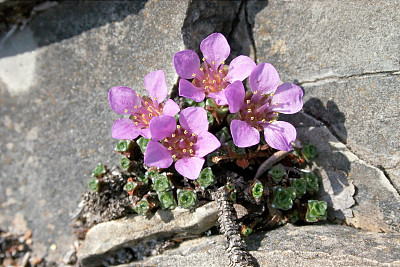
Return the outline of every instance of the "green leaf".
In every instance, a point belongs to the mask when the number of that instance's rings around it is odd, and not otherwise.
[[[253,231],[253,229],[249,227],[244,226],[242,230],[242,234],[245,236],[249,236]]]
[[[162,192],[171,190],[173,187],[172,183],[165,173],[161,173],[163,174],[154,175],[152,178],[153,185],[153,189],[158,192]]]
[[[127,182],[124,187],[124,191],[125,190],[128,192],[134,191],[137,188],[138,184],[134,182],[130,181],[131,182]]]
[[[255,182],[252,188],[252,194],[255,199],[260,199],[262,197],[264,190],[262,183],[259,181]]]
[[[142,153],[144,155],[148,144],[150,140],[151,139],[147,139],[143,137],[140,137],[136,142],[139,146]]]
[[[149,181],[149,178],[145,175],[147,174],[142,174],[142,173],[140,174],[136,177],[138,181],[143,183],[147,185]]]
[[[195,207],[197,204],[197,195],[195,191],[189,190],[178,190],[178,201],[179,207],[188,209],[191,208]]]
[[[150,205],[147,199],[145,198],[144,198],[138,202],[133,208],[135,212],[142,216],[146,215],[150,210]]]
[[[129,149],[131,145],[131,141],[129,140],[120,140],[116,146],[115,149],[115,151],[120,152],[127,152]]]
[[[286,172],[281,165],[275,165],[270,169],[268,173],[273,179],[276,183],[279,183],[286,174]]]
[[[131,167],[132,163],[127,157],[122,157],[120,163],[123,170],[128,171],[129,168]]]
[[[293,206],[293,201],[296,197],[295,189],[291,188],[287,188],[277,187],[274,189],[273,200],[271,206],[276,209],[287,210],[291,209]]]
[[[232,151],[238,155],[245,155],[246,153],[246,152],[245,148],[240,148],[235,145],[233,141],[234,140],[229,140],[227,143],[227,145],[231,151]]]
[[[98,177],[101,176],[101,175],[106,173],[106,170],[104,165],[100,163],[98,163],[98,164],[94,169],[92,173],[92,176]]]
[[[213,114],[209,111],[207,111],[207,118],[209,125],[212,125],[214,122],[214,118]]]
[[[184,103],[188,106],[191,107],[196,105],[196,101],[193,100],[188,98],[183,98]]]
[[[307,183],[306,179],[302,178],[292,178],[291,180],[290,178],[291,184],[296,192],[296,196],[299,198],[304,195],[306,194],[307,187]]]
[[[299,214],[297,210],[296,210],[292,212],[290,216],[290,219],[291,223],[296,223],[299,219]]]
[[[95,192],[98,192],[99,188],[99,181],[96,177],[92,177],[90,180],[88,185],[89,189]]]
[[[304,178],[306,180],[307,184],[307,190],[306,188],[307,193],[312,194],[318,192],[319,188],[319,181],[318,176],[310,172],[306,173],[302,173],[302,178]]]
[[[202,188],[204,189],[216,183],[216,180],[211,168],[209,167],[207,167],[202,170],[197,180]]]
[[[326,220],[327,216],[327,204],[325,201],[309,200],[306,214],[305,218],[307,222],[316,222],[320,220]]]
[[[177,205],[173,195],[172,191],[167,191],[163,192],[157,192],[158,198],[162,209],[174,209]]]
[[[225,141],[232,139],[230,138],[232,138],[230,134],[229,130],[225,125],[220,131],[216,133],[216,136],[220,141],[222,137]]]
[[[317,154],[317,149],[314,145],[310,144],[305,144],[302,148],[301,152],[306,160],[309,161],[314,158]]]

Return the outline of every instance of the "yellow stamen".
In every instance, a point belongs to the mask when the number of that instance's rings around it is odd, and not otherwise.
[[[157,100],[157,97],[155,97],[154,100]]]
[[[265,123],[267,121],[264,119],[262,119],[262,122]]]
[[[213,80],[213,83],[216,83],[216,80]]]
[[[125,109],[125,113],[128,113],[128,109]]]
[[[179,129],[182,127],[179,125],[176,126],[178,130]]]
[[[249,104],[250,104],[251,101],[250,100],[246,100],[246,103]]]
[[[142,117],[145,118],[145,114],[142,114]]]
[[[191,149],[189,149],[189,153],[193,153],[193,150]]]
[[[138,98],[140,95],[140,93],[137,93]]]
[[[223,81],[226,81],[226,78],[223,78]]]
[[[219,73],[222,73],[222,70],[219,70]]]
[[[249,119],[253,120],[256,118],[252,117]]]
[[[174,138],[174,137],[177,135],[173,134],[170,136]]]
[[[192,136],[196,136],[196,134],[194,133],[192,133]]]
[[[184,130],[184,134],[187,134],[187,130]]]
[[[274,97],[274,92],[270,93],[271,98],[273,95]]]
[[[272,124],[273,122],[273,121],[272,119],[271,121],[268,122]]]
[[[220,62],[223,64],[225,64],[225,61]]]
[[[168,142],[168,139],[166,138],[162,141],[167,142]]]
[[[264,95],[266,94],[261,94],[262,97],[266,96]]]
[[[168,150],[172,150],[172,149],[171,145],[169,148],[168,146]]]
[[[252,111],[249,107],[248,112],[249,113],[253,112]]]
[[[136,121],[137,117],[137,116],[133,116],[133,117]]]
[[[202,60],[205,61],[206,60],[203,56]]]
[[[145,105],[148,105],[148,101],[145,101]]]
[[[175,153],[174,155],[173,153],[172,158],[175,159],[176,157]]]
[[[135,122],[135,125],[138,125],[138,122]]]
[[[214,66],[216,64],[214,60],[212,63]]]
[[[275,106],[278,106],[278,103],[275,103]]]
[[[195,77],[197,75],[194,73],[193,72],[192,77]]]
[[[183,153],[187,153],[185,152],[188,150],[184,149],[182,151]]]
[[[152,117],[152,113],[149,113],[149,117]]]
[[[205,69],[202,67],[201,66],[200,71],[203,71]]]
[[[138,108],[136,104],[134,107],[136,110]]]
[[[193,142],[189,142],[191,143],[188,145],[193,146],[194,145]]]
[[[205,89],[208,89],[210,87],[206,86]]]
[[[204,83],[207,81],[205,80],[201,81]]]
[[[254,92],[253,94],[257,94],[259,92],[255,91]]]

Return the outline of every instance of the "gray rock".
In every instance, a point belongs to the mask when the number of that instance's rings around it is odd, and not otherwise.
[[[11,37],[0,52],[0,156],[1,163],[0,182],[0,222],[4,227],[13,228],[24,225],[33,230],[33,243],[35,252],[52,260],[62,259],[73,239],[69,225],[69,213],[74,210],[87,186],[92,169],[99,161],[110,166],[118,163],[120,157],[113,152],[116,141],[111,138],[110,130],[114,119],[121,117],[113,112],[109,106],[107,96],[109,88],[120,85],[130,86],[139,92],[144,92],[144,76],[154,70],[163,69],[170,89],[176,84],[177,78],[172,62],[173,55],[184,48],[181,32],[188,4],[181,1],[153,1],[145,2],[119,1],[100,4],[91,1],[75,3],[64,1],[57,6],[38,14],[26,28]],[[16,218],[24,223],[16,224]],[[53,250],[48,249],[54,243]]]
[[[360,159],[354,154],[331,133],[326,126],[304,113],[300,113],[294,116],[289,116],[283,117],[296,125],[300,140],[313,144],[318,148],[318,154],[315,160],[316,168],[322,177],[322,187],[321,198],[329,203],[331,220],[332,218],[344,219],[349,224],[355,227],[375,232],[400,232],[400,198],[397,192],[387,179],[382,171]],[[353,183],[357,190],[355,194]]]
[[[303,1],[299,2],[291,1],[272,1],[255,16],[254,33],[258,62],[271,62],[277,68],[283,82],[293,82],[301,85],[304,89],[305,112],[324,122],[340,141],[345,143],[351,151],[364,161],[382,169],[386,169],[390,180],[400,193],[400,180],[399,171],[400,153],[398,119],[400,115],[399,97],[400,75],[399,48],[400,32],[398,24],[399,1],[386,1],[367,3],[343,1],[329,2]]]
[[[102,223],[95,226],[87,233],[85,241],[78,252],[78,260],[82,266],[99,266],[107,255],[120,248],[134,246],[145,239],[168,237],[178,234],[192,235],[193,234],[200,234],[216,225],[218,214],[218,210],[216,202],[211,202],[203,206],[199,207],[193,212],[183,209],[177,208],[173,210],[159,210],[149,218],[139,216],[129,217],[118,220]]]
[[[392,234],[366,233],[353,228],[334,225],[316,225],[296,227],[288,225],[268,232],[252,234],[246,241],[250,252],[260,266],[400,266],[400,234]],[[224,247],[224,236],[218,235],[183,242],[178,248],[167,251],[161,255],[152,257],[123,266],[160,266],[225,266],[228,259]]]

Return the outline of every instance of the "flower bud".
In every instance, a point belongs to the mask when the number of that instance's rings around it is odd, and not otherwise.
[[[120,140],[117,145],[116,144],[115,151],[116,151],[121,153],[126,152],[130,149],[132,142],[129,140]]]
[[[268,173],[273,179],[276,183],[279,183],[286,174],[286,172],[281,165],[275,165],[270,169]]]
[[[197,195],[195,191],[193,190],[178,190],[178,201],[179,207],[188,209],[191,208],[195,207],[197,204]]]
[[[89,189],[95,192],[98,192],[99,188],[99,184],[100,184],[99,180],[95,177],[92,177],[90,180],[88,185]]]
[[[161,208],[165,210],[166,209],[174,209],[177,205],[174,197],[172,191],[167,191],[163,192],[157,192],[157,193]]]
[[[128,171],[129,168],[131,167],[132,163],[128,158],[124,156],[124,157],[121,158],[120,163],[123,170]]]
[[[292,187],[295,189],[296,195],[299,198],[304,195],[306,194],[307,185],[307,181],[303,178],[293,178],[291,179],[290,179]]]
[[[163,173],[156,175],[152,176],[153,188],[155,191],[160,192],[168,191],[172,189],[173,189],[173,187],[172,183],[165,173]]]
[[[317,154],[317,149],[314,145],[310,144],[305,144],[302,148],[301,152],[306,160],[309,161],[314,158]]]
[[[262,183],[259,181],[258,181],[254,183],[251,190],[252,194],[253,197],[257,200],[261,198],[263,194],[264,190]]]
[[[216,183],[216,180],[211,168],[209,167],[207,167],[202,170],[197,180],[201,187],[204,189]]]
[[[291,209],[293,205],[293,201],[296,197],[295,189],[291,188],[286,188],[276,187],[274,190],[273,197],[273,201],[271,205],[272,207],[276,209],[287,210]]]
[[[92,176],[97,177],[101,176],[101,175],[106,173],[106,169],[104,165],[100,163],[98,163],[98,164],[94,169],[92,173]]]
[[[327,216],[327,204],[325,201],[309,200],[308,202],[308,206],[305,218],[307,222],[316,222],[320,220],[326,220]]]
[[[141,149],[142,154],[145,154],[146,149],[148,144],[150,140],[143,137],[141,137],[135,142],[139,145],[140,151]]]

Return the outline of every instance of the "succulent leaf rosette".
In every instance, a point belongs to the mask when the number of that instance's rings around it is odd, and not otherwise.
[[[290,114],[296,113],[302,109],[303,105],[303,91],[299,86],[289,83],[280,84],[280,78],[275,68],[270,63],[262,63],[253,69],[249,77],[250,87],[251,91],[246,92],[242,82],[236,81],[226,87],[225,93],[230,113],[237,113],[237,119],[232,120],[230,127],[233,140],[236,146],[241,147],[249,147],[260,143],[260,136],[259,131],[264,131],[264,137],[269,146],[275,149],[286,151],[290,151],[292,148],[291,144],[296,138],[296,129],[290,123],[276,120],[279,113]]]
[[[189,107],[182,110],[179,117],[179,121],[180,125],[177,125],[175,118],[167,115],[160,116],[153,119],[150,124],[150,130],[153,139],[148,143],[144,159],[145,164],[149,166],[154,166],[160,168],[168,168],[175,161],[175,168],[178,173],[187,178],[193,180],[197,179],[201,171],[205,161],[203,157],[220,147],[220,143],[216,137],[208,131],[208,125],[207,114],[205,109],[197,107]]]
[[[165,80],[165,76],[163,70],[157,70],[146,75],[144,82],[146,90],[150,96],[144,96],[142,97],[129,87],[114,87],[109,90],[108,96],[111,108],[117,113],[122,114],[131,114],[130,118],[122,118],[115,121],[112,127],[112,137],[118,139],[135,139],[140,135],[150,140],[151,136],[149,125],[152,119],[161,115],[166,115],[175,116],[180,110],[178,105],[173,100],[169,99],[164,103],[162,103],[168,95],[168,88]]]
[[[177,73],[181,78],[179,84],[179,95],[193,100],[197,102],[203,101],[206,96],[214,99],[217,105],[227,105],[228,103],[224,91],[227,86],[235,81],[242,81],[247,78],[252,70],[256,65],[252,59],[246,56],[239,56],[232,60],[229,66],[225,65],[225,61],[228,57],[230,53],[230,47],[225,37],[220,33],[213,33],[202,41],[200,45],[200,49],[203,55],[203,63],[201,63],[197,54],[191,50],[187,50],[181,51],[175,54],[173,59],[175,68]]]
[[[278,187],[274,189],[273,198],[273,200],[271,206],[276,209],[287,210],[291,209],[293,205],[293,201],[296,197],[295,189],[291,188],[286,188]]]
[[[309,200],[308,202],[308,206],[306,216],[305,218],[307,222],[316,222],[320,220],[326,220],[327,216],[327,204],[325,201]]]

